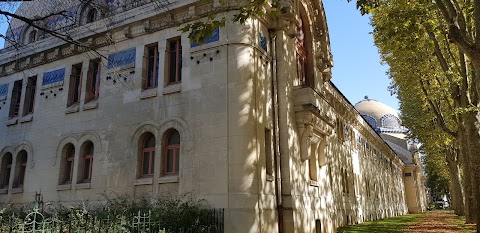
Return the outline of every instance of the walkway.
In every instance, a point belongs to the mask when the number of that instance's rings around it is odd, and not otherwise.
[[[368,222],[357,225],[339,229],[339,232],[369,232],[396,233],[394,232],[403,233],[436,233],[440,232],[445,233],[475,233],[475,226],[470,224],[465,224],[465,220],[464,217],[459,217],[454,214],[453,211],[432,211],[420,214],[412,214],[390,218],[379,220],[380,221]]]
[[[406,232],[418,233],[431,232],[453,233],[462,232],[475,232],[475,227],[471,224],[465,224],[465,218],[459,217],[454,214],[453,215],[453,211],[432,211],[425,214],[423,219],[419,222],[409,227]]]

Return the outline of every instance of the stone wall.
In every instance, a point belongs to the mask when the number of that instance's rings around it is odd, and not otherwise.
[[[9,186],[0,190],[0,201],[7,203],[32,202],[35,192],[41,191],[45,201],[74,202],[96,199],[101,192],[114,191],[135,197],[165,193],[177,194],[191,192],[209,201],[214,207],[225,208],[225,232],[278,232],[279,220],[283,222],[284,232],[334,232],[338,227],[406,213],[403,173],[404,164],[329,81],[331,64],[326,25],[322,7],[316,3],[305,8],[311,25],[324,25],[320,28],[312,27],[311,86],[297,85],[295,39],[287,29],[295,28],[294,23],[286,21],[287,28],[275,28],[271,22],[250,19],[243,25],[229,22],[206,45],[191,45],[186,34],[148,14],[135,20],[131,18],[106,34],[92,35],[92,41],[98,45],[95,52],[78,50],[67,45],[59,45],[25,53],[25,60],[34,61],[38,55],[52,58],[17,69],[3,68],[0,85],[8,83],[8,95],[0,111],[0,159],[8,153],[12,154],[16,165],[16,155],[23,149],[28,154],[24,185],[15,189],[12,175]],[[24,105],[27,79],[37,75],[36,97],[33,114],[10,117],[9,112],[13,82],[23,79],[21,109]],[[164,166],[165,135],[172,128],[180,133],[180,159],[178,175],[164,175],[160,168]],[[182,82],[167,86],[168,68],[167,43],[173,38],[180,38],[182,46]],[[159,82],[157,88],[143,89],[145,45],[158,45]],[[141,178],[141,155],[139,148],[145,133],[151,133],[156,139],[153,176]],[[97,99],[86,101],[90,62],[100,58],[99,94]],[[82,146],[89,140],[95,145],[91,182],[82,182]],[[67,107],[74,65],[82,64],[80,103]],[[75,147],[72,182],[64,182],[66,147],[69,143]],[[178,12],[186,9],[203,12],[200,6],[178,5]],[[116,43],[99,43],[107,35],[113,35]],[[18,67],[3,55],[3,67]],[[154,21],[162,25],[151,31],[145,30]],[[141,10],[134,9],[126,15],[141,15]],[[225,11],[222,16],[233,17],[235,11]],[[95,26],[102,29],[107,22],[98,21]],[[132,34],[125,34],[124,28],[131,29]],[[45,74],[48,78],[43,86]]]

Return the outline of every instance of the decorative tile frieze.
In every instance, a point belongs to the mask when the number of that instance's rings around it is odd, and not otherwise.
[[[171,13],[161,13],[150,18],[126,25],[129,29],[118,28],[127,22],[124,20],[112,22],[106,26],[110,31],[100,32],[93,36],[84,39],[80,39],[85,46],[79,46],[68,44],[60,44],[55,49],[30,55],[30,62],[22,66],[13,61],[4,64],[0,76],[5,76],[13,73],[49,62],[60,59],[90,50],[108,45],[114,42],[119,42],[131,38],[167,28],[173,27],[181,23],[205,17],[214,9],[220,10],[228,10],[220,6],[214,7],[214,3],[201,3],[197,2],[192,5],[187,6],[177,9],[173,15]],[[208,44],[219,40],[219,30],[217,29],[212,37],[207,40]],[[0,54],[16,52],[11,48],[0,50]],[[70,30],[74,27],[65,27],[61,30]],[[193,9],[195,14],[191,15]],[[147,4],[146,2],[139,5]],[[124,9],[119,12],[126,11]]]
[[[114,54],[110,54],[108,57],[108,69],[113,69],[126,68],[135,67],[136,50],[137,49],[134,48],[122,51],[121,51]]]
[[[2,100],[6,100],[7,98],[9,84],[7,83],[0,85],[0,101]]]
[[[51,71],[44,73],[42,83],[42,89],[45,89],[58,86],[63,85],[65,73],[65,68],[61,68],[61,69]]]
[[[210,37],[206,38],[205,43],[206,44],[212,43],[218,41],[219,41],[220,37],[220,30],[218,26],[215,31],[214,31]],[[201,45],[195,42],[192,42],[191,44],[191,48],[197,47]]]

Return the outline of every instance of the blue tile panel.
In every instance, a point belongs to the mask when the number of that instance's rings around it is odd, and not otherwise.
[[[49,17],[46,23],[46,27],[51,30],[55,30],[67,27],[75,24],[75,20],[80,4],[76,4],[69,7],[65,9],[63,14]]]
[[[267,38],[262,34],[264,33],[260,33],[259,38],[259,44],[260,48],[264,50],[266,52],[268,52],[268,43]]]
[[[377,123],[375,118],[369,115],[364,114],[362,115],[363,117],[372,128],[377,128]]]
[[[108,69],[117,68],[121,67],[124,68],[131,67],[135,67],[136,50],[137,49],[134,48],[126,50],[113,54],[108,55]]]
[[[64,80],[65,72],[65,68],[61,68],[63,69],[60,69],[44,73],[43,78],[42,84],[42,88],[47,88],[55,86],[62,85]]]
[[[220,31],[218,26],[213,33],[212,36],[208,37],[205,41],[205,45],[206,44],[214,42],[219,41],[220,37]],[[201,45],[195,42],[192,42],[191,44],[191,48],[193,48]]]
[[[5,100],[7,96],[8,92],[8,88],[9,84],[7,83],[0,85],[0,100]]]

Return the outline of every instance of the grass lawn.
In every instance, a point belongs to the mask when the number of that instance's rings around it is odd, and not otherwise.
[[[360,232],[364,233],[369,232],[379,232],[383,233],[396,232],[405,232],[408,228],[410,226],[420,222],[424,219],[425,213],[420,214],[412,214],[383,219],[371,222],[367,222],[360,224],[341,228],[337,231],[340,233],[353,233]]]

